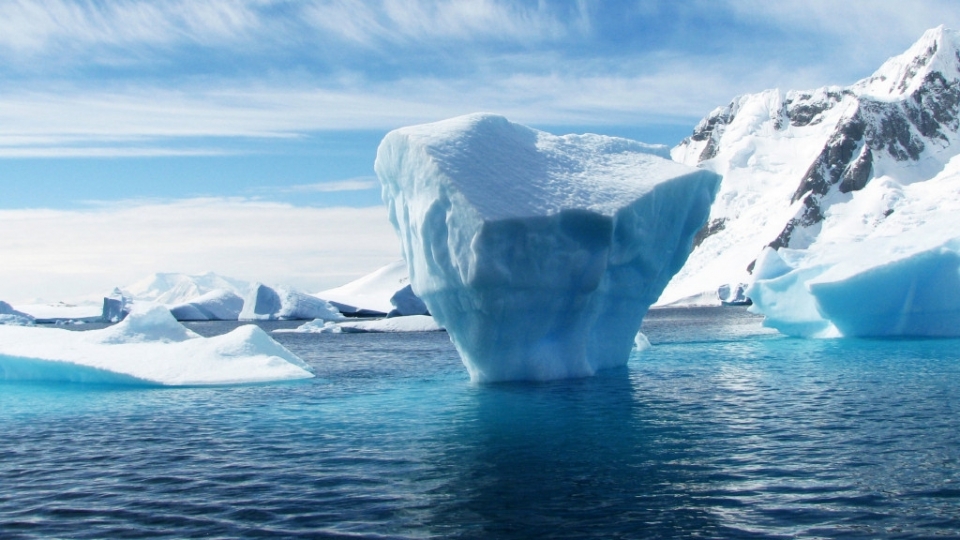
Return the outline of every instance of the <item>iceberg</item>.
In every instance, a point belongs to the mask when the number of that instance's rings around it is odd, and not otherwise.
[[[191,301],[169,307],[171,313],[179,321],[212,321],[216,320],[227,321],[238,320],[244,305],[244,299],[231,291],[223,289],[215,289]]]
[[[108,322],[115,323],[124,319],[129,312],[131,303],[129,298],[126,297],[119,288],[115,288],[110,295],[103,298],[103,305],[101,318],[102,322]]]
[[[397,307],[391,300],[398,292],[406,288],[410,281],[405,261],[399,260],[378,269],[367,275],[339,287],[318,292],[315,296],[327,300],[345,315],[355,317],[384,317]]]
[[[396,317],[422,315],[429,315],[429,311],[424,302],[412,291],[412,286],[408,284],[403,288],[397,291],[391,296],[390,301],[394,307],[388,315],[389,318]]]
[[[258,283],[252,289],[244,301],[242,310],[239,315],[239,320],[308,320],[312,319],[333,320],[341,320],[345,317],[332,305],[326,301],[311,295],[290,289],[274,288]]]
[[[253,325],[242,326],[225,335],[203,338],[179,324],[164,306],[137,307],[120,323],[100,330],[72,331],[58,328],[0,327],[0,380],[33,380],[116,383],[155,385],[214,385],[270,382],[310,378],[314,376],[302,360],[272,339],[264,331]]]
[[[498,115],[474,114],[431,124],[403,128],[389,133],[379,145],[375,166],[390,219],[399,234],[413,289],[439,324],[447,329],[473,381],[542,380],[588,376],[600,369],[626,364],[644,314],[688,256],[696,232],[704,225],[721,177],[662,158],[665,149],[624,139],[589,134],[556,136],[513,123]]]
[[[35,321],[34,317],[26,313],[16,310],[11,305],[6,302],[0,301],[0,325],[30,326],[34,325]]]

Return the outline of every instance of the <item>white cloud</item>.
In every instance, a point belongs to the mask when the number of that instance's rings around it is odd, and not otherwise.
[[[243,279],[286,284],[314,291],[343,284],[400,257],[399,244],[382,207],[360,208],[312,208],[239,199],[208,198],[164,202],[134,201],[110,204],[79,211],[40,210],[0,210],[0,300],[19,302],[38,297],[54,300],[109,292],[113,287],[126,285],[151,273],[162,271],[197,273],[208,271]]]
[[[259,19],[249,3],[237,0],[207,0],[200,2],[181,0],[155,2],[141,0],[103,3],[90,1],[46,0],[42,2],[27,0],[9,0],[0,5],[0,45],[23,53],[95,45],[129,46],[134,45],[167,45],[185,41],[203,43],[229,41],[257,28]]]
[[[362,177],[335,181],[321,182],[310,184],[303,184],[291,186],[280,191],[287,192],[302,192],[323,193],[353,191],[359,191],[379,188],[380,184],[375,177]]]

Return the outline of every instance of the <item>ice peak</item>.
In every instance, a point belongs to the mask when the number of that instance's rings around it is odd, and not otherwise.
[[[888,59],[872,76],[857,83],[861,93],[880,98],[894,98],[913,93],[931,73],[938,73],[951,82],[960,78],[960,33],[941,25],[926,31],[921,38],[902,54]]]

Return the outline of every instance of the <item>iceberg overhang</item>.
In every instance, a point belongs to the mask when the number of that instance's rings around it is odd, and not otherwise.
[[[388,134],[380,145],[375,166],[392,222],[399,233],[413,288],[439,324],[447,329],[473,381],[544,380],[592,375],[599,369],[625,364],[644,314],[685,261],[697,231],[704,225],[720,176],[663,159],[663,149],[623,139],[593,135],[555,136],[512,123],[497,115],[475,114],[432,124],[401,129]]]

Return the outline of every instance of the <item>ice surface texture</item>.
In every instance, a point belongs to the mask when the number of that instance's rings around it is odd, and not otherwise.
[[[122,322],[104,329],[81,332],[52,328],[0,327],[0,380],[32,380],[167,385],[205,385],[251,383],[309,378],[314,377],[305,363],[254,325],[242,326],[225,335],[209,338],[203,338],[179,324],[165,307],[153,305],[135,308]]]
[[[475,114],[426,125],[408,127],[389,133],[380,145],[375,165],[391,220],[399,234],[412,285],[438,323],[448,330],[473,381],[544,380],[592,375],[596,370],[625,364],[643,316],[687,258],[695,232],[704,225],[720,176],[663,159],[663,149],[623,139],[592,135],[555,136],[512,123],[497,115]]]

